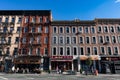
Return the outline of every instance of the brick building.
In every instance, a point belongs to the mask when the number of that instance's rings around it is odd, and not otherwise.
[[[9,34],[5,34],[9,40],[8,41],[13,43],[11,45],[7,45],[6,48],[4,47],[5,51],[6,49],[12,57],[13,61],[14,59],[14,64],[17,69],[18,66],[21,70],[22,67],[23,69],[27,68],[31,70],[35,69],[36,68],[41,68],[43,70],[49,69],[49,64],[50,48],[50,33],[49,35],[51,28],[50,30],[51,16],[51,11],[49,10],[1,10],[0,13],[1,16],[0,17],[1,24],[4,24],[6,25],[4,26],[1,25],[1,29],[5,32],[10,28],[10,30],[12,35]],[[1,41],[3,41],[3,37],[2,36]],[[2,51],[0,53],[3,54]],[[1,51],[2,49],[2,48],[0,49]],[[12,24],[14,25],[11,25]]]
[[[98,72],[106,73],[109,71],[112,73],[119,73],[120,69],[119,66],[120,68],[119,60],[120,62],[120,56],[119,49],[120,51],[119,40],[120,42],[119,38],[120,34],[119,35],[120,25],[120,19],[94,19],[96,20],[84,21],[80,20],[66,21],[52,21],[52,25],[51,50],[51,56],[52,54],[51,61],[51,69],[56,70],[54,69],[61,67],[66,69],[63,70],[74,70],[79,71],[80,69],[85,70],[86,68],[86,63],[85,61],[89,58],[93,59],[92,60],[92,65],[93,69],[97,69],[100,71]],[[104,70],[104,71],[102,70],[103,68]]]

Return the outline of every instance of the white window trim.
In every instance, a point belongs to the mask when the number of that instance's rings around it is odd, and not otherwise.
[[[91,33],[95,34],[96,32],[96,28],[93,26],[91,26]],[[94,33],[92,32],[92,28],[94,28]]]
[[[76,36],[72,36],[71,44],[72,43],[73,44],[77,44],[77,38]],[[73,37],[75,37],[76,39],[76,43],[73,43]]]
[[[96,36],[92,36],[91,43],[92,43],[96,44],[97,42]],[[96,42],[94,43],[93,41],[93,37],[95,37]]]
[[[110,32],[113,33],[115,32],[115,26],[113,25],[111,25],[110,28]],[[113,27],[113,30],[114,32],[111,32],[111,27]]]
[[[59,33],[61,34],[63,34],[64,33],[64,27],[63,26],[59,26]],[[60,32],[60,28],[62,28],[63,30],[63,32],[62,33]]]
[[[66,47],[66,56],[71,56],[71,47],[69,46],[67,46]],[[67,55],[67,48],[69,47],[70,49],[70,55]]]
[[[83,27],[81,26],[78,27],[78,32],[83,33]],[[80,27],[82,30],[81,32],[79,29]]]
[[[93,53],[92,51],[93,54],[91,55],[95,55],[94,48],[96,47],[97,49],[97,55],[99,55],[98,51],[98,47],[96,46],[93,46]]]
[[[109,33],[109,30],[108,26],[106,25],[103,26],[104,32],[105,33]],[[105,32],[105,27],[107,27],[107,30],[108,32]]]
[[[110,46],[107,46],[106,49],[106,53],[109,55],[108,51],[108,47],[110,47],[111,51],[111,56],[113,52],[112,51],[112,47]]]
[[[75,56],[79,55],[78,54],[78,47],[77,46],[73,46],[73,55]],[[74,55],[74,48],[76,48],[76,53],[77,51],[76,55]]]
[[[66,36],[66,45],[67,43],[67,37],[69,37],[70,44],[69,42],[70,45],[71,43],[71,37],[70,36]]]
[[[93,55],[91,54],[92,50],[91,52],[91,48],[92,47],[88,46],[86,48],[86,53],[88,54],[87,48],[90,48],[90,55]]]
[[[100,46],[100,53],[104,55],[106,55],[106,48],[104,46]],[[101,47],[104,47],[104,53],[102,53]]]
[[[58,42],[58,37],[57,36],[53,36],[52,39],[52,44],[57,44]],[[56,43],[54,43],[54,37],[56,37]]]
[[[85,40],[86,44],[91,44],[91,41],[90,36],[85,36]],[[89,37],[89,43],[87,43],[87,37]]]
[[[65,55],[64,51],[65,53],[64,48],[63,46],[59,46],[59,54],[60,56],[64,56]],[[60,48],[63,48],[63,55],[60,54]]]
[[[65,44],[64,40],[64,36],[59,36],[59,44]],[[63,41],[63,43],[60,43],[60,37],[62,37]]]
[[[116,54],[115,51],[115,47],[117,47],[118,53],[117,53],[119,56],[119,50],[118,46],[114,46],[113,48],[113,52],[115,53],[112,54]]]
[[[58,33],[58,27],[57,26],[53,26],[53,32],[54,34]],[[54,28],[56,28],[56,33],[54,32]]]
[[[75,28],[75,34],[76,32],[77,31],[75,26],[72,26],[72,32],[74,35],[73,28]]]
[[[80,46],[80,56],[81,54],[81,48],[83,48],[83,55],[85,55],[85,50],[84,46]]]
[[[57,48],[58,47],[54,46],[52,48],[52,55],[54,56],[58,55],[57,52]],[[56,55],[54,55],[53,50],[55,47],[56,49]]]

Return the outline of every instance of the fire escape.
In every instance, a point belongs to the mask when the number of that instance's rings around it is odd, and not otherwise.
[[[13,29],[9,29],[8,31],[8,28],[12,27],[10,26],[14,27],[14,22],[8,22],[4,21],[6,22],[1,22],[0,25],[0,60],[1,62],[0,67],[2,72],[4,70],[2,69],[4,66],[5,72],[9,72],[11,67],[12,61],[12,57],[10,55],[10,49],[9,49],[11,45],[11,37],[9,36],[14,35],[12,33]]]

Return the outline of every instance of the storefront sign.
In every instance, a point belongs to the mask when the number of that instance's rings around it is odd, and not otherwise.
[[[73,59],[73,56],[53,56],[50,58],[55,59]]]

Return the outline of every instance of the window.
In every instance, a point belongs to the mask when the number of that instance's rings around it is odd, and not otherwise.
[[[22,54],[25,54],[26,53],[26,49],[24,47],[22,50]]]
[[[70,33],[70,28],[68,27],[66,27],[66,33]]]
[[[53,32],[56,33],[57,33],[57,28],[55,27],[53,27]]]
[[[21,27],[17,27],[17,33],[20,33],[21,31]]]
[[[86,37],[86,43],[89,44],[90,42],[89,37]]]
[[[90,55],[90,47],[87,47],[87,55]]]
[[[34,39],[32,36],[30,39],[30,43],[33,43]]]
[[[10,55],[10,49],[8,47],[6,50],[6,54],[9,55]]]
[[[35,27],[32,27],[31,32],[35,33],[33,32],[35,32]]]
[[[8,37],[8,44],[11,44],[11,37]]]
[[[72,37],[72,43],[75,44],[76,42],[76,37]]]
[[[76,33],[76,28],[74,27],[72,27],[72,33]]]
[[[70,37],[66,37],[66,43],[69,44],[70,44]]]
[[[80,47],[80,54],[83,55],[84,55],[84,51],[83,47]]]
[[[9,19],[10,18],[6,17],[5,22],[7,23]]]
[[[48,48],[45,48],[45,53],[43,54],[48,55]]]
[[[118,41],[120,44],[120,36],[118,36]]]
[[[114,27],[112,25],[110,28],[110,32],[114,33]]]
[[[22,42],[24,45],[26,43],[26,39],[27,38],[23,37]]]
[[[15,22],[15,18],[12,18],[11,22],[14,23]]]
[[[64,28],[60,27],[60,33],[63,33],[63,29]]]
[[[14,27],[10,27],[10,32],[11,34],[14,30]]]
[[[32,48],[29,48],[29,55],[31,55],[33,50]]]
[[[96,44],[96,37],[92,37],[92,43],[95,44]]]
[[[19,43],[19,37],[16,37],[15,42],[15,43]]]
[[[28,23],[29,20],[27,16],[25,19],[25,23]]]
[[[106,27],[105,25],[104,30],[105,33],[108,32],[107,25]]]
[[[1,42],[2,44],[5,43],[6,40],[5,37],[1,37]]]
[[[116,43],[116,41],[115,36],[112,36],[112,43]]]
[[[107,42],[111,41],[109,39],[109,36],[105,36],[105,41]]]
[[[32,23],[35,23],[36,22],[36,18],[34,17],[32,17]]]
[[[77,55],[77,48],[75,46],[73,49],[73,54],[76,55]]]
[[[104,54],[105,52],[105,51],[104,47],[100,47],[101,54]]]
[[[82,26],[81,28],[80,26],[78,31],[82,33]]]
[[[49,17],[46,17],[46,23],[49,23]]]
[[[7,27],[4,27],[3,30],[4,34],[5,33],[8,31]]]
[[[119,34],[120,30],[120,26],[117,26],[117,31]]]
[[[67,55],[70,55],[70,47],[65,48],[67,49],[66,52],[67,50]]]
[[[88,33],[88,27],[85,27],[85,33]]]
[[[60,55],[63,55],[63,47],[60,47]]]
[[[53,47],[53,55],[56,55],[57,52],[56,47]]]
[[[36,50],[36,54],[39,55],[40,55],[40,48],[37,48]]]
[[[40,36],[38,36],[37,38],[37,42],[39,45],[41,41],[40,40]]]
[[[18,23],[21,23],[22,22],[22,18],[20,16],[18,19]]]
[[[112,54],[111,49],[111,47],[107,47],[108,54],[111,55]]]
[[[49,31],[48,26],[46,26],[45,29],[45,33],[48,33]]]
[[[79,41],[82,45],[83,41],[83,37],[79,37]]]
[[[91,29],[91,33],[95,33],[95,28],[93,26]]]
[[[2,22],[2,18],[0,18],[0,24]]]
[[[17,55],[18,52],[18,48],[14,48],[13,55]]]
[[[48,37],[45,37],[44,43],[47,44],[48,44]]]
[[[101,26],[98,26],[98,32],[99,32],[103,31],[101,30]]]
[[[27,33],[28,31],[28,27],[24,27],[24,33]]]
[[[60,44],[63,44],[63,37],[59,37],[60,41]]]
[[[57,37],[53,37],[53,44],[57,44]]]
[[[97,55],[97,47],[93,47],[94,55]]]
[[[43,22],[43,18],[41,16],[39,19],[40,24],[41,23]]]
[[[104,37],[100,36],[97,38],[99,39],[99,43],[103,43],[103,38]]]
[[[38,29],[38,33],[41,33],[42,31],[42,26],[39,26]]]
[[[118,53],[118,47],[114,47],[114,54],[117,55]]]

